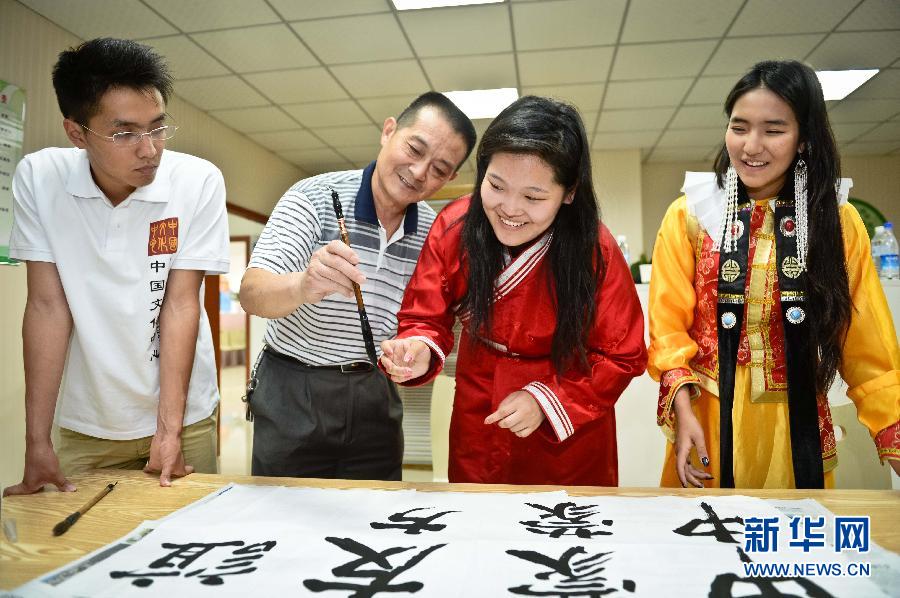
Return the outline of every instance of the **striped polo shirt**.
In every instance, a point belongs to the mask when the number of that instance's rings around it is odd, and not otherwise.
[[[278,202],[253,251],[249,266],[278,274],[305,271],[313,252],[340,237],[331,197],[332,188],[339,194],[351,245],[360,258],[359,267],[367,279],[361,290],[376,346],[380,355],[380,342],[395,336],[404,290],[411,277],[426,236],[435,218],[435,212],[424,202],[408,206],[403,224],[389,240],[377,218],[371,184],[374,162],[364,169],[326,173],[302,180],[290,188]],[[314,304],[303,304],[288,316],[268,321],[265,339],[266,344],[276,351],[313,365],[334,365],[367,360],[355,299],[333,294]]]

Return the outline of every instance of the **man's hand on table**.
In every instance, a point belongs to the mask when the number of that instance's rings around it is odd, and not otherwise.
[[[75,485],[68,481],[61,472],[58,459],[50,441],[33,444],[28,444],[26,448],[25,470],[22,482],[4,489],[3,496],[22,495],[32,494],[43,490],[44,484],[54,484],[60,491],[69,492],[77,491]]]
[[[168,433],[158,430],[151,441],[150,457],[144,469],[145,473],[160,473],[160,486],[167,487],[171,486],[171,477],[181,477],[191,474],[194,470],[193,466],[185,464],[184,458],[181,448],[181,439],[180,434]]]

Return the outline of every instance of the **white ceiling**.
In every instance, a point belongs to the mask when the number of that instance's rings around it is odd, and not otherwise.
[[[377,154],[379,127],[386,117],[398,114],[413,97],[430,88],[440,91],[515,86],[523,93],[549,95],[573,102],[581,111],[595,151],[640,148],[646,161],[709,160],[722,139],[722,100],[739,76],[757,60],[794,57],[818,69],[879,68],[883,71],[843,101],[829,103],[834,129],[843,155],[900,155],[900,0],[513,0],[498,4],[398,12],[388,0],[19,0],[82,39],[111,35],[136,39],[155,47],[167,58],[176,76],[176,94],[311,174],[365,165]],[[476,129],[483,131],[488,121],[476,121]],[[463,171],[472,175],[471,159]]]

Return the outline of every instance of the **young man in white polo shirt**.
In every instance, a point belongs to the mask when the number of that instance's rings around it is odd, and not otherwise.
[[[96,39],[61,54],[52,76],[67,135],[75,148],[48,148],[24,157],[14,176],[14,225],[10,243],[10,256],[26,261],[28,294],[23,324],[26,409],[26,465],[22,483],[6,489],[3,495],[33,493],[49,482],[68,492],[76,488],[64,477],[88,468],[139,468],[160,473],[160,485],[168,486],[173,476],[216,471],[216,410],[218,395],[210,329],[200,298],[203,275],[228,271],[228,237],[224,182],[220,171],[208,161],[163,149],[177,128],[167,123],[166,102],[172,91],[172,79],[163,60],[148,47],[127,40]],[[57,398],[61,442],[55,454],[50,435]]]

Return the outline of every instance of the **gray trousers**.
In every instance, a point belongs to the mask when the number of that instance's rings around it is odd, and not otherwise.
[[[378,369],[367,372],[351,373],[307,367],[289,358],[272,353],[263,351],[256,373],[257,384],[248,402],[254,417],[252,474],[267,476],[387,480],[400,480],[403,454],[402,404],[395,385]]]

